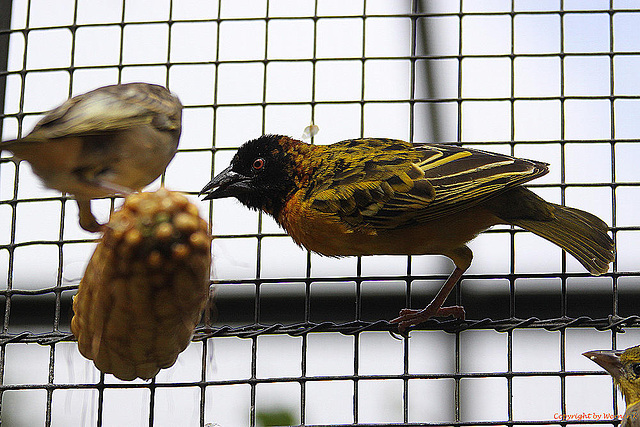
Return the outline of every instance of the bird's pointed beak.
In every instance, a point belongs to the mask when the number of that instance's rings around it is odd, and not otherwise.
[[[623,350],[598,350],[594,351],[589,351],[582,354],[584,356],[590,359],[599,365],[615,378],[618,378],[623,375],[622,364],[620,360],[620,356],[623,352]]]
[[[204,200],[208,200],[235,196],[249,190],[249,179],[243,175],[232,170],[232,166],[229,166],[224,170],[213,178],[200,192],[199,195],[205,195]]]

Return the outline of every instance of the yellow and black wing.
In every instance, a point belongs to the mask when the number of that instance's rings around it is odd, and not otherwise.
[[[323,149],[322,162],[315,171],[314,185],[308,187],[306,197],[311,201],[314,208],[322,212],[335,214],[355,228],[389,229],[403,227],[436,219],[471,207],[506,190],[547,173],[547,165],[544,163],[450,145],[436,144],[411,144],[403,141],[383,139],[356,139],[339,142]]]

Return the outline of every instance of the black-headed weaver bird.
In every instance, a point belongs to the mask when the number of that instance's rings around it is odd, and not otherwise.
[[[29,161],[35,175],[39,176],[47,187],[74,195],[79,207],[80,226],[86,230],[95,232],[101,229],[91,210],[91,199],[121,194],[127,194],[141,189],[152,182],[162,174],[176,153],[181,130],[182,105],[178,98],[162,86],[144,83],[131,83],[102,87],[74,97],[47,113],[29,134],[21,138],[0,143],[0,150],[10,150],[16,159]]]
[[[624,350],[599,350],[586,352],[582,354],[596,363],[606,370],[613,378],[614,382],[621,392],[625,400],[627,407],[623,418],[620,427],[640,427],[640,346],[635,346]]]
[[[266,135],[247,142],[239,148],[228,167],[210,181],[201,191],[206,200],[233,196],[249,208],[261,210],[271,215],[296,243],[311,251],[328,256],[443,254],[454,262],[455,269],[431,303],[422,310],[404,309],[394,321],[401,331],[434,316],[465,316],[462,306],[442,307],[444,301],[472,261],[472,253],[466,244],[481,232],[496,224],[510,224],[524,228],[556,244],[574,256],[593,275],[605,273],[614,256],[614,246],[606,224],[594,215],[580,210],[547,202],[521,184],[548,173],[548,164],[450,145],[432,144],[413,144],[399,140],[372,138],[347,140],[328,145],[311,145],[282,135]]]

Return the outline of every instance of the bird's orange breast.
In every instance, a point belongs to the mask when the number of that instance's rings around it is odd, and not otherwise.
[[[287,201],[278,218],[279,224],[283,227],[296,243],[312,251],[329,256],[351,255],[345,252],[345,247],[346,242],[343,236],[351,233],[346,224],[341,222],[337,216],[323,213],[311,207],[311,201],[302,199],[302,191],[298,191]]]
[[[309,250],[328,256],[441,254],[449,256],[457,249],[491,226],[503,222],[481,205],[468,210],[461,211],[446,217],[412,226],[392,229],[376,229],[369,226],[354,228],[342,220],[338,215],[323,213],[312,207],[310,200],[304,200],[302,191],[298,191],[287,201],[277,220],[295,242]]]

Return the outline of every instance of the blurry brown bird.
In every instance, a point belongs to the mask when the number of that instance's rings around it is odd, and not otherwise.
[[[452,259],[456,268],[431,303],[422,310],[403,309],[393,321],[403,330],[434,316],[465,316],[462,306],[442,307],[443,303],[472,260],[472,251],[465,245],[479,233],[496,224],[512,224],[533,232],[563,248],[577,259],[590,273],[597,275],[606,272],[613,257],[613,242],[603,221],[587,212],[546,202],[521,184],[548,173],[547,164],[503,155],[449,145],[431,144],[413,144],[398,140],[368,138],[342,141],[331,145],[310,145],[281,135],[267,135],[247,142],[238,150],[230,165],[201,190],[207,200],[233,196],[249,208],[260,209],[272,215],[296,242],[309,250],[328,256],[399,254],[442,254]]]
[[[21,138],[0,143],[0,149],[12,151],[15,158],[29,162],[35,174],[39,176],[48,187],[74,195],[78,204],[81,228],[95,233],[101,227],[91,211],[91,199],[127,193],[142,189],[161,175],[176,152],[181,130],[182,105],[177,97],[161,86],[143,82],[102,87],[70,99],[44,116],[27,136]]]
[[[625,413],[622,421],[619,427],[640,427],[640,345],[623,350],[599,350],[586,352],[582,354],[596,363],[606,370],[613,378],[614,382],[620,389],[627,405]]]

